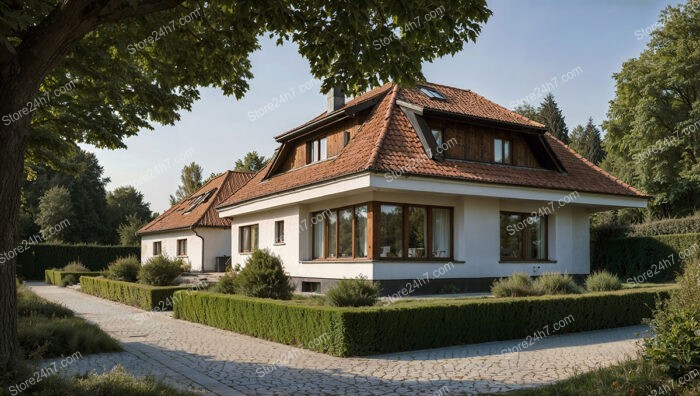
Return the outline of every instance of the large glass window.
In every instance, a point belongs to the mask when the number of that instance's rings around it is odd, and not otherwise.
[[[408,238],[408,258],[422,258],[426,257],[426,252],[427,220],[427,209],[424,207],[408,207],[408,225],[409,229]]]
[[[313,258],[361,258],[368,257],[369,242],[368,237],[368,205],[363,205],[324,211],[322,215],[316,213],[316,217],[324,217],[324,220],[313,225]]]
[[[258,224],[253,225],[243,226],[239,228],[240,239],[239,244],[239,251],[242,253],[248,253],[258,248]]]
[[[380,208],[380,221],[379,256],[383,258],[402,257],[403,249],[403,210],[402,206],[382,204]]]
[[[500,216],[500,254],[502,260],[547,260],[547,234],[546,227],[547,217],[532,216],[522,213],[508,213],[502,212]]]
[[[450,256],[451,248],[451,231],[452,227],[451,222],[450,210],[446,208],[431,208],[432,220],[432,257],[439,258],[447,258]]]

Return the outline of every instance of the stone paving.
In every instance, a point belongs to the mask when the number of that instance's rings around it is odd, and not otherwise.
[[[145,311],[84,294],[74,290],[31,282],[32,290],[46,299],[63,304],[80,316],[95,323],[124,345],[125,352],[84,356],[60,372],[64,375],[82,374],[89,371],[104,372],[119,364],[135,375],[154,375],[177,387],[204,394],[239,395],[424,395],[496,393],[546,384],[567,378],[575,374],[610,365],[634,356],[639,348],[638,338],[647,328],[640,326],[546,337],[521,352],[504,355],[500,352],[521,343],[523,339],[356,358],[337,358],[202,325],[174,319],[171,313],[154,313],[153,317],[145,321],[136,320],[134,315]]]

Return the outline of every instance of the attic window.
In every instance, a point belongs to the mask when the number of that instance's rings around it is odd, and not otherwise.
[[[434,89],[429,87],[421,86],[420,91],[425,95],[432,99],[444,101],[446,101],[446,99],[441,93]]]
[[[203,203],[207,202],[211,196],[212,196],[215,190],[216,189],[214,189],[201,194],[194,197],[189,200],[188,206],[184,213],[185,214],[189,213],[197,207]]]

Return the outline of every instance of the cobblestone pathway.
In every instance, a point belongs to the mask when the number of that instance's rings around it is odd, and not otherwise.
[[[95,323],[123,344],[125,352],[86,356],[61,371],[65,376],[93,371],[102,372],[120,364],[135,375],[154,375],[175,386],[205,394],[234,395],[319,395],[429,395],[442,393],[451,395],[502,392],[520,388],[536,386],[564,379],[576,374],[618,362],[634,355],[638,349],[638,337],[646,329],[640,326],[548,337],[541,340],[520,353],[501,355],[502,350],[519,344],[524,340],[515,340],[357,358],[339,358],[308,351],[297,353],[292,347],[184,321],[173,319],[171,313],[157,313],[150,319],[140,324],[134,318],[141,310],[80,293],[74,290],[31,282],[31,289],[46,299],[63,304],[80,316]],[[283,364],[278,364],[285,356],[293,357]],[[266,374],[271,365],[276,363],[278,367]]]

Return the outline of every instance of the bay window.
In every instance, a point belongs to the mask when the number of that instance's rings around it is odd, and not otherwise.
[[[368,256],[369,245],[368,232],[368,205],[364,204],[326,211],[314,215],[315,218],[324,218],[312,225],[313,245],[312,250],[314,259],[325,258],[341,259],[364,258]]]
[[[547,252],[547,216],[531,216],[530,214],[522,213],[501,212],[500,217],[500,255],[502,261],[542,261],[548,259]]]
[[[421,205],[407,205],[387,204],[381,203],[379,207],[379,218],[378,222],[379,236],[377,258],[384,258],[433,259],[448,259],[452,257],[452,213],[451,208],[436,207]]]

